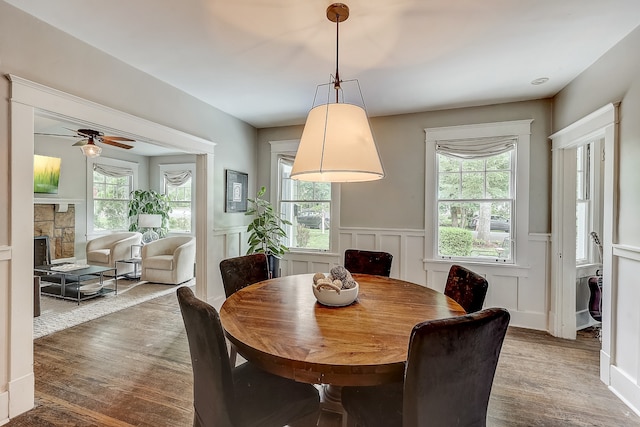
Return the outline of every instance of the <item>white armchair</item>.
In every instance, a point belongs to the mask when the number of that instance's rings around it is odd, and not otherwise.
[[[195,237],[189,236],[173,236],[157,240],[147,244],[142,247],[142,267],[141,280],[157,283],[170,284],[178,284],[194,278],[194,268],[196,247],[195,246]]]
[[[141,245],[142,234],[138,232],[121,232],[107,235],[96,238],[87,242],[86,249],[87,264],[115,268],[115,261],[131,258],[131,245]],[[129,273],[133,271],[133,265],[127,264],[118,264],[118,275]]]

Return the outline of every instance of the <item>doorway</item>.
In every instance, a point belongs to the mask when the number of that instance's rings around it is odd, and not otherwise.
[[[32,282],[33,269],[33,240],[18,236],[33,236],[33,198],[26,196],[33,194],[34,120],[36,112],[45,112],[61,119],[100,127],[106,130],[124,131],[141,139],[161,146],[177,148],[196,155],[196,254],[196,291],[201,298],[206,298],[208,289],[214,287],[209,281],[207,258],[209,242],[213,239],[213,212],[206,207],[213,204],[213,159],[214,143],[74,96],[9,74],[11,85],[11,113],[10,146],[11,157],[10,218],[11,245],[8,283],[10,296],[8,321],[11,326],[6,343],[9,349],[12,413],[18,414],[32,408],[34,397],[32,319],[33,289],[23,284]]]
[[[602,157],[602,193],[599,203],[602,207],[600,219],[602,230],[602,323],[601,378],[608,384],[608,363],[603,362],[611,359],[611,335],[612,329],[611,318],[611,299],[613,278],[612,259],[612,244],[617,232],[614,219],[617,214],[617,138],[618,104],[607,105],[550,136],[552,143],[552,246],[549,330],[553,335],[574,340],[576,336],[576,210],[577,164],[578,148],[594,141],[600,141],[602,149],[598,152]]]

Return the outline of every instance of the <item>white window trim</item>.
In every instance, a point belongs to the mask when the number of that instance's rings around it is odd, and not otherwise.
[[[277,206],[278,202],[278,194],[280,194],[280,185],[278,159],[279,155],[285,154],[295,156],[301,140],[297,139],[295,140],[269,141],[271,146],[270,185],[270,200],[273,206]],[[330,247],[328,251],[296,249],[298,248],[290,249],[290,251],[298,253],[311,253],[318,254],[318,253],[335,255],[339,247],[339,238],[338,234],[339,224],[339,216],[340,208],[339,204],[340,196],[340,185],[337,183],[332,183],[331,188],[331,194],[330,233]]]
[[[88,240],[105,234],[109,234],[111,232],[96,232],[94,229],[94,209],[93,186],[94,163],[133,169],[132,186],[132,190],[136,190],[138,187],[138,179],[139,167],[138,163],[129,161],[104,157],[98,157],[96,158],[88,158],[86,163],[87,169],[86,178],[87,176],[87,187],[86,198],[87,202],[86,207],[86,216],[87,220],[86,227]]]
[[[526,260],[528,253],[527,241],[529,222],[529,186],[530,140],[532,119],[523,120],[432,128],[425,128],[425,209],[425,262],[452,262],[437,257],[437,247],[436,235],[438,225],[437,221],[438,217],[434,205],[436,201],[437,177],[435,173],[437,169],[436,142],[442,140],[457,140],[506,136],[512,135],[517,137],[514,196],[515,200],[515,220],[512,224],[512,239],[515,239],[512,256],[512,262],[503,264],[511,267],[518,264],[519,260]],[[471,263],[503,265],[479,259]]]
[[[191,178],[191,193],[192,197],[191,202],[191,224],[189,233],[181,233],[173,231],[168,232],[171,235],[195,235],[196,213],[195,201],[196,189],[196,167],[195,163],[180,163],[176,164],[158,164],[160,173],[159,180],[159,187],[162,191],[163,194],[165,190],[165,184],[164,173],[171,171],[179,171],[190,170],[192,175]]]

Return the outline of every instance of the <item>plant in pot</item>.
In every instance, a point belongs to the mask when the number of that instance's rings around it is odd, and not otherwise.
[[[148,243],[147,240],[154,240],[153,234],[157,233],[161,237],[167,236],[168,230],[168,226],[169,214],[172,209],[169,203],[169,199],[167,195],[151,190],[136,190],[131,192],[128,210],[129,221],[130,221],[129,231],[139,231],[150,235],[145,239],[143,236],[143,240]],[[156,217],[150,218],[152,223],[156,218],[160,220],[158,224],[147,224],[141,223],[140,219],[142,214],[154,215]],[[143,217],[145,221],[149,221],[149,217]],[[159,237],[155,235],[155,240]]]
[[[258,253],[266,253],[269,263],[269,269],[271,277],[279,277],[279,259],[290,249],[281,242],[287,235],[282,225],[291,225],[291,222],[281,217],[274,209],[270,202],[263,198],[267,188],[263,186],[258,192],[255,199],[248,199],[250,206],[245,215],[254,216],[253,221],[248,225],[247,232],[249,233],[247,254]]]

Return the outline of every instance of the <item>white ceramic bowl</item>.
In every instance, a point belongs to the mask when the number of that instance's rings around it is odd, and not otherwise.
[[[318,302],[324,305],[338,307],[350,305],[357,299],[359,286],[356,284],[355,288],[347,289],[342,289],[338,295],[337,290],[324,288],[319,290],[312,284],[313,292]]]

